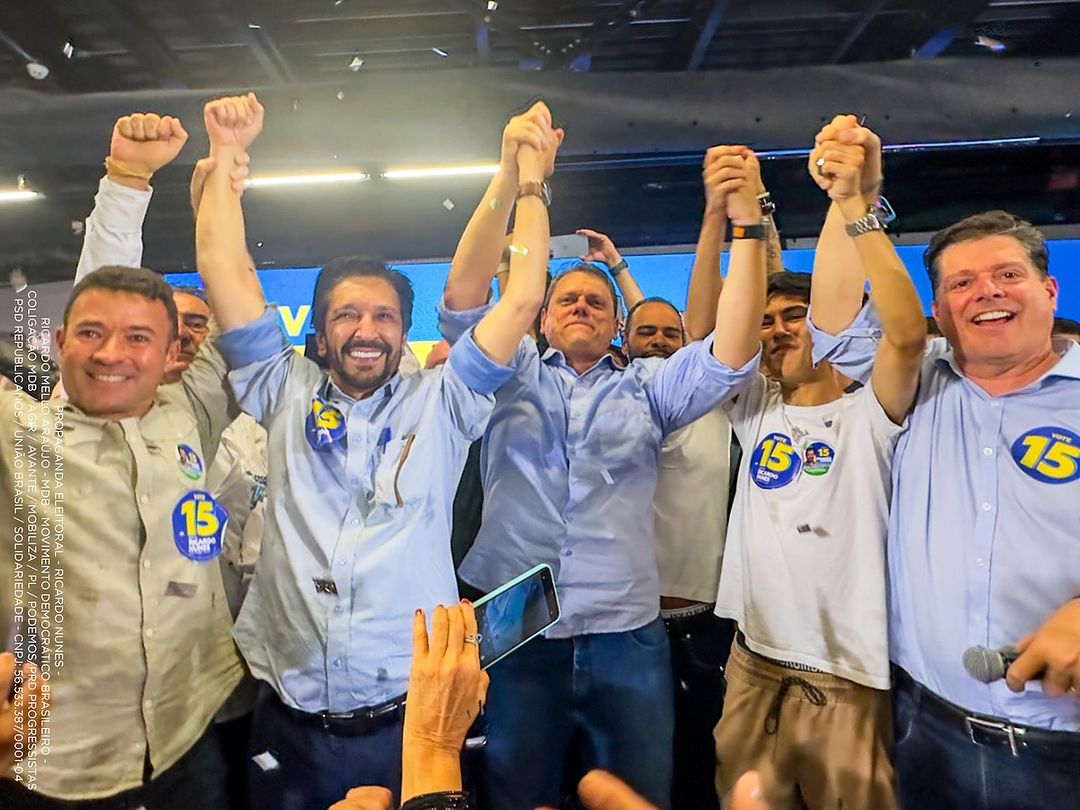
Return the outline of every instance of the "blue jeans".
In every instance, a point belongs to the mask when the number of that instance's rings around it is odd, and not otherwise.
[[[542,805],[554,807],[559,803],[563,766],[575,737],[585,743],[580,758],[587,768],[599,767],[614,773],[660,809],[669,807],[672,773],[673,693],[668,640],[663,623],[658,619],[643,627],[627,632],[578,636],[571,639],[536,639],[493,667],[486,711],[488,723],[484,763],[479,782],[481,807],[491,810],[531,810]]]
[[[324,810],[344,798],[349,789],[361,786],[381,786],[390,789],[396,798],[400,794],[401,771],[402,720],[392,721],[368,734],[352,737],[334,736],[320,727],[310,725],[287,713],[272,689],[265,687],[254,712],[249,751],[250,757],[269,751],[279,767],[266,771],[250,758],[247,762],[251,807],[260,810]]]
[[[974,743],[965,731],[926,711],[912,689],[898,684],[893,693],[895,740],[893,753],[899,803],[903,810],[1036,810],[1080,807],[1080,744],[1074,743],[1071,751],[1063,750],[1053,755],[1022,750],[1014,757],[1009,748]]]

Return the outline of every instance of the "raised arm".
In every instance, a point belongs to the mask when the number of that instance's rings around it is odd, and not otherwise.
[[[156,172],[173,161],[186,143],[188,135],[178,118],[150,113],[137,113],[117,119],[112,133],[109,154],[105,162],[106,172],[95,198],[95,207],[85,222],[84,240],[75,276],[76,284],[93,271],[106,265],[142,266],[142,226],[152,191],[149,181]]]
[[[589,229],[580,229],[575,233],[585,236],[588,240],[588,252],[580,259],[584,261],[604,264],[618,288],[628,312],[645,297],[630,272],[626,263],[610,238],[605,234]]]
[[[545,147],[545,138],[554,136],[561,143],[562,130],[551,130],[549,113],[543,102],[538,102],[522,115],[511,118],[503,132],[499,169],[472,215],[455,250],[444,294],[444,303],[451,312],[472,309],[486,304],[491,281],[499,265],[510,215],[519,189],[524,181],[519,175],[518,150],[525,145],[543,153]]]
[[[814,325],[828,334],[838,334],[850,325],[861,308],[866,278],[855,244],[845,231],[846,220],[834,202],[829,208],[816,248],[813,267],[814,282],[811,294],[811,309]],[[866,202],[871,204],[877,200],[882,180],[881,141],[875,133],[859,125],[853,115],[838,115],[817,134],[814,149],[809,159],[809,169],[814,180],[825,179],[826,167],[817,167],[821,144],[838,137],[841,132],[853,132],[851,144],[863,147],[864,158],[859,177],[859,188]]]
[[[858,271],[869,278],[872,298],[881,318],[883,334],[875,358],[871,381],[874,392],[887,415],[897,424],[901,424],[910,410],[916,394],[926,338],[926,324],[920,300],[906,269],[884,231],[873,216],[867,216],[869,207],[860,187],[861,172],[865,159],[865,148],[854,129],[838,132],[836,140],[825,140],[814,148],[812,175],[819,186],[828,193],[834,207],[847,226],[851,225],[857,235],[849,236],[856,250]],[[817,161],[824,161],[818,172]]]
[[[265,310],[265,300],[251,265],[246,245],[244,223],[239,193],[233,186],[232,173],[239,154],[245,151],[262,129],[264,109],[253,93],[246,96],[217,99],[207,104],[204,110],[204,120],[210,141],[210,155],[215,161],[214,167],[207,177],[196,217],[196,257],[198,270],[205,285],[210,305],[222,329],[226,331],[243,326],[259,318]]]
[[[539,192],[540,184],[553,172],[555,156],[562,139],[561,131],[552,130],[550,113],[541,102],[532,109],[538,112],[538,129],[542,149],[538,150],[530,144],[521,144],[516,151],[517,173],[523,193],[517,203],[514,229],[509,247],[510,257],[510,271],[505,288],[497,304],[477,325],[474,332],[474,339],[481,350],[496,362],[505,365],[509,363],[522,339],[532,325],[543,302],[550,237],[550,228],[546,201]],[[503,240],[496,240],[495,247],[500,248]]]
[[[716,158],[716,191],[724,195],[726,211],[732,226],[732,243],[728,276],[720,292],[714,320],[713,354],[717,360],[730,368],[738,369],[750,361],[759,351],[761,322],[764,314],[766,287],[766,259],[765,246],[768,236],[755,232],[762,227],[762,216],[757,197],[760,180],[760,167],[754,152],[741,146],[739,154],[725,153]]]

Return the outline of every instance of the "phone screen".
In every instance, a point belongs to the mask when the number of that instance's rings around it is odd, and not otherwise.
[[[540,565],[477,601],[475,608],[478,626],[480,660],[482,668],[487,668],[545,630],[559,619],[559,605],[550,566]]]

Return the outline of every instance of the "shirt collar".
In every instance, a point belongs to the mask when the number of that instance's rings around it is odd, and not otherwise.
[[[567,368],[571,368],[567,362],[563,353],[559,350],[549,347],[542,356],[542,361],[549,365],[555,365]],[[610,370],[624,371],[625,368],[616,364],[610,354],[606,353],[592,366],[579,376],[584,376],[600,366],[606,363]]]
[[[1021,390],[1026,390],[1040,383],[1049,377],[1063,377],[1075,379],[1080,379],[1080,345],[1069,339],[1057,338],[1052,341],[1052,348],[1059,357],[1058,362],[1039,378]],[[938,364],[947,364],[955,375],[962,378],[966,377],[958,366],[952,346],[950,345],[937,359]]]
[[[358,400],[342,391],[333,381],[327,370],[324,379],[317,391],[318,395],[327,401],[341,401],[351,406],[359,402],[366,402],[379,401],[391,398],[396,391],[402,380],[400,371],[395,373],[381,388],[369,397],[362,400]]]

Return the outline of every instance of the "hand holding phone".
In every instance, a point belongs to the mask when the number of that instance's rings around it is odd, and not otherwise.
[[[484,670],[548,629],[559,619],[560,609],[551,567],[541,563],[477,601],[475,605],[481,666]]]

